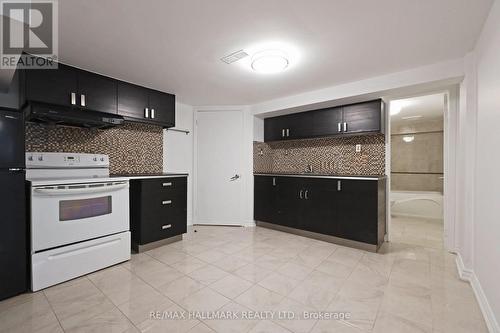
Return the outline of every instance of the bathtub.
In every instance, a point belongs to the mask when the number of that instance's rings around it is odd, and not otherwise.
[[[392,216],[413,217],[435,219],[443,219],[443,194],[439,192],[411,191],[391,191],[390,195],[391,213]]]

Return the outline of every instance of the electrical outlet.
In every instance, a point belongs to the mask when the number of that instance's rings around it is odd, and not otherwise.
[[[355,151],[359,153],[360,151],[361,153],[361,144],[356,144],[355,149]]]

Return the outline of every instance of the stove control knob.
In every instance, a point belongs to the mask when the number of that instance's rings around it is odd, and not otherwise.
[[[95,157],[94,156],[93,161],[97,162],[97,157]]]
[[[41,154],[38,158],[39,161],[43,161],[43,157]]]
[[[28,160],[31,161],[33,161],[33,157],[31,154],[29,157],[28,155]]]
[[[105,160],[103,156],[102,158],[101,156],[100,161],[104,162],[104,160]]]

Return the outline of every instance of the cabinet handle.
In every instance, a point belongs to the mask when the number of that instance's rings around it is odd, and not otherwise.
[[[87,106],[86,105],[85,95],[83,94],[81,94],[81,106],[83,107]]]
[[[276,179],[277,178],[273,177],[273,183],[272,181],[273,186],[276,186]]]
[[[285,129],[282,129],[282,138],[286,137],[285,136]]]
[[[342,132],[342,126],[340,122],[338,124],[338,132]]]
[[[303,190],[300,190],[299,195],[300,199],[303,199]]]
[[[151,118],[154,119],[155,117],[155,110],[153,109],[151,109]]]
[[[337,191],[341,191],[342,189],[341,181],[339,179],[337,182]]]
[[[286,136],[289,137],[289,131],[290,133],[289,129],[286,129]]]
[[[308,199],[308,190],[305,190],[304,196],[307,201]]]
[[[145,118],[149,118],[149,108],[145,108],[145,112],[144,115],[145,113]]]
[[[166,183],[162,183],[162,186],[165,187],[172,186],[172,182],[168,182]]]
[[[343,128],[344,132],[347,132],[347,124],[345,121],[343,124]]]
[[[162,205],[168,205],[172,203],[172,200],[164,200],[163,202],[162,200]]]
[[[76,93],[72,92],[71,95],[71,103],[72,105],[76,105]]]
[[[162,226],[162,230],[168,229],[172,227],[172,225],[170,224],[166,225],[164,225]]]

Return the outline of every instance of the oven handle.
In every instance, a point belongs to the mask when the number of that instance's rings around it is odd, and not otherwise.
[[[34,188],[34,192],[38,194],[45,195],[62,195],[85,194],[102,193],[104,192],[108,193],[114,191],[130,187],[126,181],[121,183],[116,183],[112,185],[106,185],[98,187],[89,187],[77,188],[52,189],[46,188]]]

